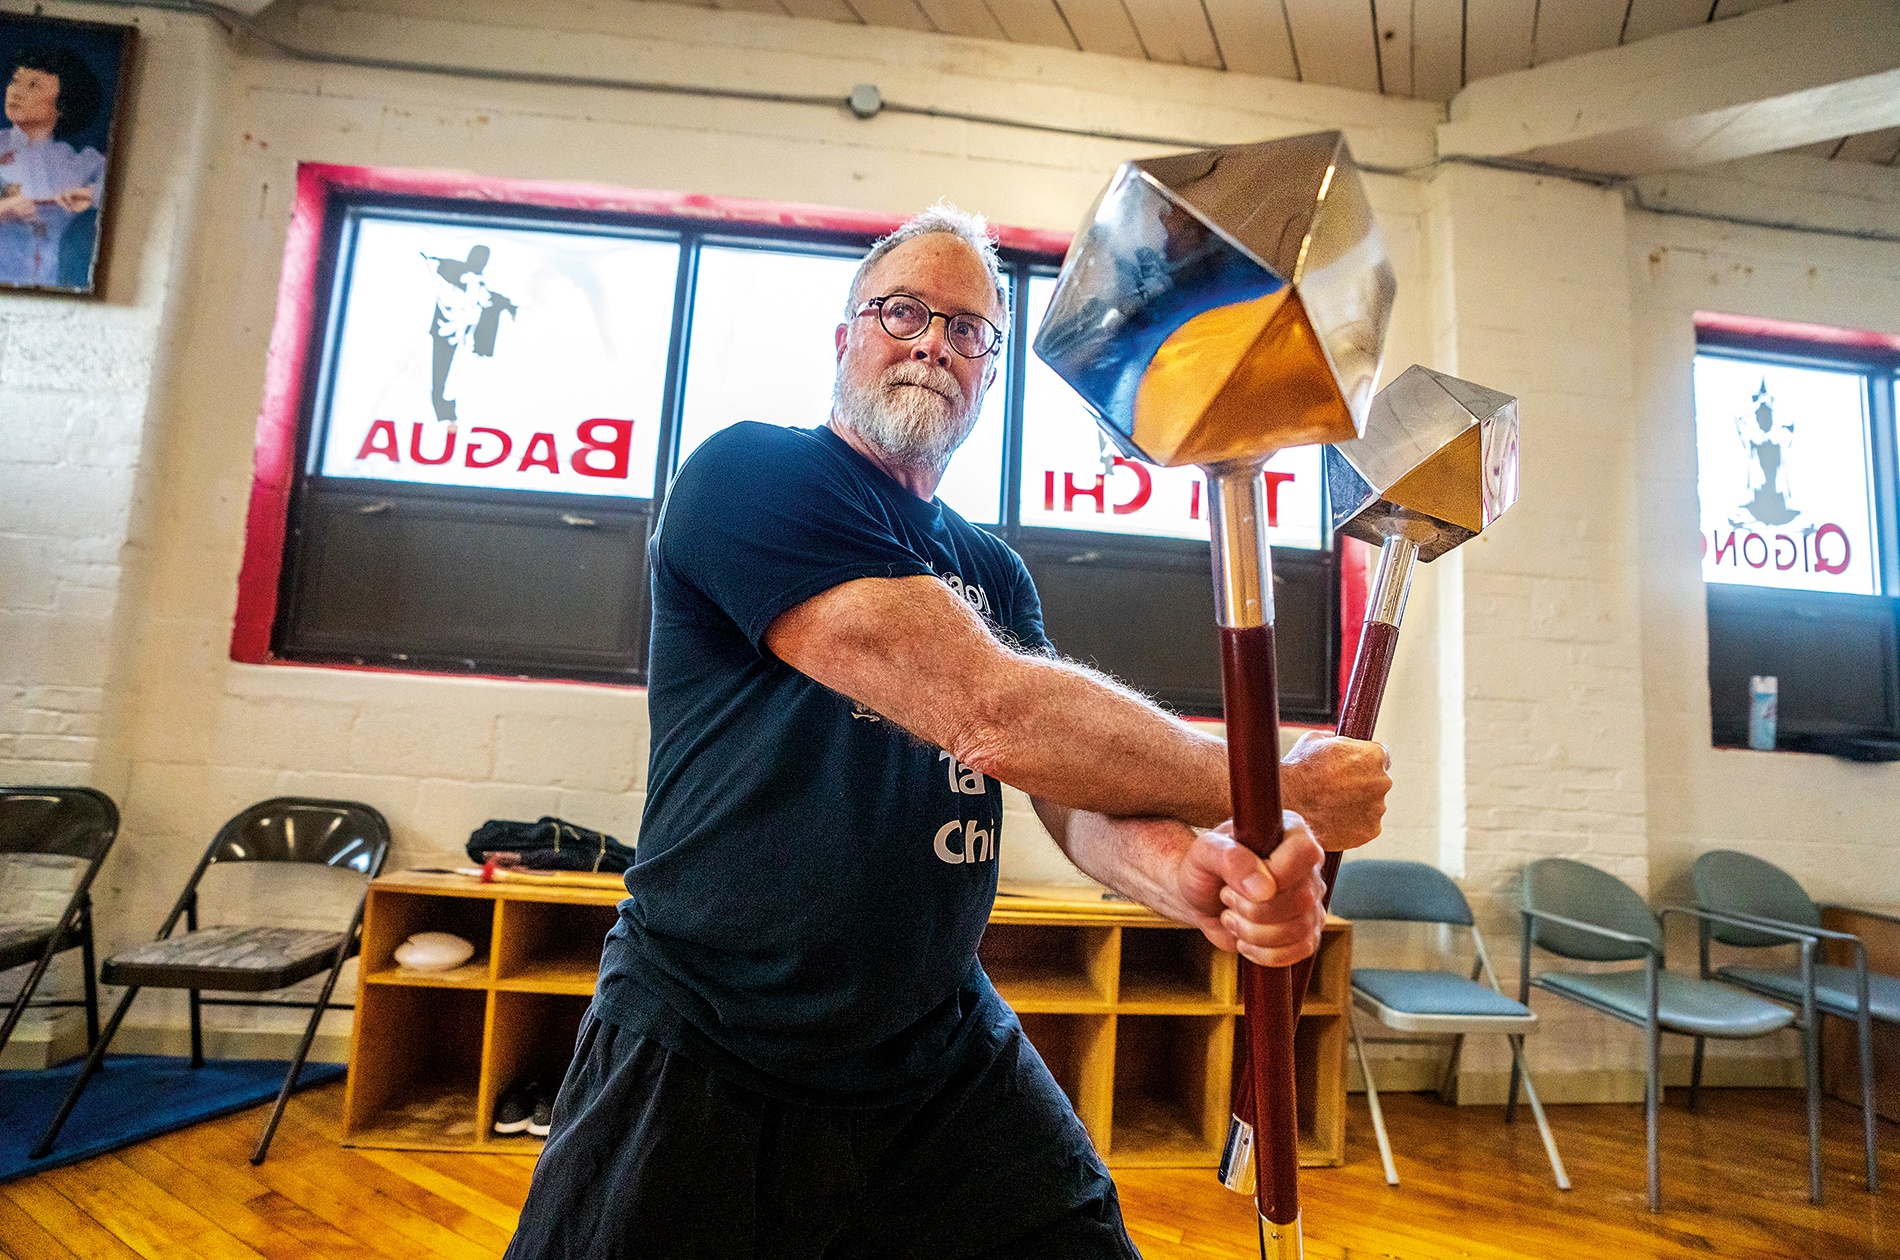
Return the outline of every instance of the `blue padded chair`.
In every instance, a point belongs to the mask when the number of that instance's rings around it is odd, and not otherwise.
[[[1513,1055],[1513,1084],[1505,1120],[1514,1120],[1519,1072],[1559,1188],[1567,1190],[1570,1184],[1540,1102],[1522,1059],[1523,1036],[1534,1029],[1536,1017],[1529,1007],[1502,994],[1467,900],[1454,882],[1437,868],[1418,862],[1362,859],[1341,866],[1331,906],[1333,912],[1353,921],[1397,921],[1436,924],[1467,929],[1475,954],[1468,976],[1441,970],[1353,968],[1352,993],[1355,1006],[1394,1031],[1451,1036],[1452,1043],[1439,1093],[1448,1102],[1466,1034],[1498,1034],[1506,1036]],[[1357,1026],[1352,1024],[1352,1040],[1358,1056],[1388,1185],[1399,1183],[1372,1073]]]
[[[1525,866],[1521,881],[1522,942],[1520,1000],[1533,986],[1645,1030],[1647,1038],[1646,1104],[1648,1193],[1650,1210],[1660,1210],[1658,1131],[1661,1098],[1660,1039],[1662,1032],[1705,1038],[1744,1039],[1768,1035],[1799,1022],[1790,1010],[1730,985],[1668,971],[1662,920],[1633,889],[1612,875],[1576,861],[1552,857]],[[1801,1027],[1806,1047],[1811,1203],[1822,1202],[1818,1136],[1819,1098],[1813,1051],[1814,1027],[1811,1021]],[[1642,968],[1589,972],[1549,971],[1532,976],[1532,945],[1562,958],[1595,963],[1642,961]],[[1743,921],[1715,912],[1669,905],[1660,912],[1738,925]],[[1809,966],[1814,942],[1796,933],[1762,926],[1757,930],[1800,945]]]
[[[200,1009],[202,1005],[272,1005],[311,1009],[310,1018],[251,1158],[253,1166],[263,1161],[345,963],[358,947],[368,883],[378,875],[392,840],[386,820],[373,807],[355,802],[282,797],[251,805],[223,825],[205,852],[152,943],[115,953],[101,968],[101,981],[127,988],[55,1116],[28,1155],[32,1160],[46,1157],[90,1079],[98,1072],[108,1047],[141,988],[186,989],[189,995],[192,1068],[204,1064]],[[199,928],[198,885],[211,865],[230,862],[311,863],[361,874],[365,885],[348,928],[341,932],[265,925]],[[328,972],[316,1002],[200,997],[201,990],[255,994],[281,989]],[[186,931],[174,932],[182,917]]]
[[[1700,907],[1815,941],[1838,941],[1853,946],[1853,967],[1814,963],[1805,949],[1800,965],[1776,967],[1726,965],[1713,973],[1716,977],[1801,1009],[1804,1022],[1813,1023],[1816,1011],[1855,1022],[1858,1034],[1863,1110],[1866,1184],[1870,1193],[1878,1190],[1872,1020],[1900,1024],[1900,978],[1869,972],[1865,947],[1855,935],[1822,928],[1820,910],[1793,878],[1769,862],[1741,852],[1718,850],[1703,854],[1693,865],[1692,880]],[[1741,948],[1786,947],[1787,937],[1728,923],[1703,921],[1700,936],[1702,974],[1710,975],[1710,939]],[[1691,1094],[1699,1085],[1703,1054],[1702,1039],[1697,1038]],[[1818,1062],[1811,1056],[1808,1072],[1818,1071]],[[1810,1056],[1819,1055],[1811,1040]]]

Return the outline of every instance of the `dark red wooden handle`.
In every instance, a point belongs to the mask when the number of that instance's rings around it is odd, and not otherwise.
[[[1285,1226],[1298,1219],[1297,1104],[1293,1053],[1295,1021],[1293,978],[1288,968],[1247,967],[1244,974],[1246,1050],[1256,1103],[1247,1117],[1254,1126],[1258,1206],[1263,1218]],[[1279,731],[1272,626],[1221,629],[1224,701],[1235,839],[1260,857],[1268,858],[1283,838],[1279,773]]]
[[[1376,725],[1398,638],[1398,626],[1380,621],[1365,621],[1342,706],[1338,734],[1346,738],[1370,739]],[[1233,1111],[1234,1115],[1255,1125],[1257,1149],[1263,1140],[1256,1115],[1255,1074],[1250,1070],[1255,1038],[1252,1028],[1243,1042],[1243,1053],[1249,1059],[1241,1065]],[[1293,1027],[1297,1027],[1299,1008],[1309,987],[1317,956],[1304,959],[1288,970],[1287,1003]],[[1325,902],[1329,907],[1342,856],[1339,852],[1327,852],[1324,862]],[[1250,975],[1263,970],[1243,959],[1240,964],[1250,1026],[1253,1003]],[[1230,723],[1230,765],[1232,760],[1232,732]]]
[[[1361,638],[1343,702],[1337,734],[1348,739],[1370,740],[1375,730],[1384,692],[1389,678],[1399,631],[1398,625],[1369,619],[1362,624]],[[1325,905],[1329,908],[1342,856],[1339,851],[1326,853],[1323,868]],[[1304,996],[1317,958],[1310,957],[1294,967],[1295,979],[1293,993]]]
[[[1362,624],[1361,636],[1342,706],[1337,732],[1342,737],[1363,740],[1370,740],[1375,729],[1399,634],[1398,625],[1369,619]]]

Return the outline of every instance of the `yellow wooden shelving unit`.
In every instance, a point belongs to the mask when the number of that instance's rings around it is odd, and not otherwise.
[[[490,1132],[496,1099],[515,1080],[536,1072],[558,1079],[593,991],[601,941],[614,922],[619,886],[573,887],[510,882],[485,884],[454,875],[402,872],[372,882],[367,909],[343,1123],[345,1145],[426,1150],[533,1151],[539,1140]],[[1218,1160],[1230,1103],[1239,999],[1236,961],[1194,933],[1131,903],[1004,895],[997,903],[979,955],[1111,1166],[1213,1166]],[[1350,926],[1334,919],[1328,925],[1300,1026],[1302,1163],[1338,1164],[1343,1157],[1346,1003],[1350,966]],[[451,931],[475,943],[476,956],[451,972],[417,972],[395,965],[393,951],[409,934],[427,930]]]

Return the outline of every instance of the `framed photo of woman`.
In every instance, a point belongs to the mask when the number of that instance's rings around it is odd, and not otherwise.
[[[0,15],[0,89],[4,89],[4,126],[0,126],[0,289],[88,295],[98,292],[103,222],[117,193],[112,177],[118,128],[135,45],[136,27],[15,14]]]

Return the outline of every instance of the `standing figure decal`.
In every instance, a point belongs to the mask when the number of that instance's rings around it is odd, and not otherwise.
[[[1754,495],[1741,506],[1761,524],[1775,526],[1787,524],[1802,514],[1788,503],[1788,455],[1794,436],[1792,422],[1776,416],[1773,398],[1764,379],[1752,399],[1755,405],[1752,415],[1745,413],[1736,418],[1737,432],[1750,457],[1749,483]],[[1748,522],[1737,520],[1731,523],[1744,527]]]
[[[435,269],[438,279],[430,329],[433,342],[432,403],[437,420],[453,424],[457,419],[456,402],[445,393],[456,351],[467,345],[479,357],[493,357],[502,314],[513,314],[519,309],[509,298],[490,289],[482,275],[491,255],[487,245],[472,245],[465,260],[422,255]]]

